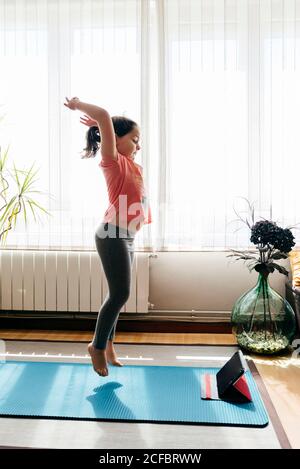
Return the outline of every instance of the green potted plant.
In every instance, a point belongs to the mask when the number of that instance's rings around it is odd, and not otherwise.
[[[7,169],[7,164],[9,149],[8,147],[2,154],[2,150],[0,146],[0,238],[2,246],[5,245],[9,231],[15,227],[20,214],[23,214],[26,226],[28,221],[28,209],[32,215],[37,222],[37,215],[39,211],[49,215],[51,214],[44,208],[33,198],[32,194],[43,194],[43,192],[36,190],[35,185],[38,171],[34,169],[34,163],[28,170],[18,170],[13,162],[13,169]],[[15,187],[12,192],[11,181]]]
[[[258,279],[256,285],[250,290],[237,299],[232,310],[231,321],[238,344],[247,351],[264,354],[274,354],[285,350],[293,340],[296,330],[296,323],[295,314],[290,304],[280,294],[270,287],[268,279],[270,273],[274,273],[275,268],[281,274],[288,276],[288,271],[275,261],[288,258],[288,254],[295,244],[293,235],[290,229],[295,227],[280,228],[276,222],[259,217],[263,220],[255,222],[254,217],[254,206],[246,198],[251,214],[252,224],[249,223],[248,219],[244,220],[236,213],[241,221],[247,224],[251,231],[250,241],[255,245],[258,252],[258,257],[250,250],[240,251],[230,249],[234,253],[227,256],[245,260],[250,272],[254,269],[258,272]]]

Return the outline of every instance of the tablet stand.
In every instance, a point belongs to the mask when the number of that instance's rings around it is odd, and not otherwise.
[[[242,403],[251,402],[252,400],[245,373],[246,369],[246,364],[243,356],[241,352],[237,351],[225,364],[218,372],[216,375],[212,374],[203,374],[201,378],[201,397],[204,399],[222,400],[231,402]]]

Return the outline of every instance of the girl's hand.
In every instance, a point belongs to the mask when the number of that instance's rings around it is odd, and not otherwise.
[[[77,105],[79,101],[79,98],[75,97],[71,98],[70,101],[67,97],[65,98],[67,102],[63,104],[65,105],[63,106],[65,106],[72,110],[76,110],[77,109]]]
[[[98,125],[97,121],[96,121],[92,119],[87,115],[86,114],[82,117],[80,117],[80,122],[85,125],[89,127],[93,126],[97,126]]]

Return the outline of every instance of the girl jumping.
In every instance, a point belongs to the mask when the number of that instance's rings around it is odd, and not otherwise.
[[[140,128],[133,120],[120,116],[111,117],[105,109],[92,104],[85,103],[75,97],[71,99],[66,98],[65,106],[72,110],[78,110],[86,114],[80,118],[82,123],[89,127],[86,137],[87,142],[83,157],[87,158],[94,157],[100,148],[101,160],[99,164],[104,174],[108,192],[109,206],[105,213],[102,221],[96,230],[95,237],[96,248],[101,260],[104,272],[107,280],[109,292],[100,309],[92,342],[88,346],[88,351],[91,357],[94,369],[100,376],[108,376],[107,362],[115,366],[123,366],[117,358],[113,345],[117,321],[121,309],[128,300],[130,293],[132,263],[134,259],[134,240],[136,234],[144,224],[151,223],[151,211],[148,205],[143,180],[142,167],[134,162],[136,154],[140,149]]]

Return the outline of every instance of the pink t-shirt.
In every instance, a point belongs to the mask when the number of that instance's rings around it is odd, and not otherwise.
[[[148,203],[148,199],[144,185],[141,166],[135,163],[133,159],[122,154],[118,153],[118,159],[103,157],[99,165],[103,171],[107,186],[109,202],[110,204],[104,215],[103,222],[108,222],[126,229],[133,233],[137,232],[141,228],[143,224],[148,224],[152,222],[151,209]]]

